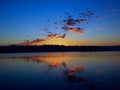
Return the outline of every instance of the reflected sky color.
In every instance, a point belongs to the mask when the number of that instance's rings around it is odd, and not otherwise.
[[[39,41],[40,42],[34,44],[37,45],[47,44],[68,45],[116,45],[120,45],[120,41],[119,40],[120,36],[120,32],[119,28],[120,18],[119,19],[120,13],[120,4],[119,6],[120,1],[118,0],[67,0],[0,0],[0,45],[4,45],[19,44],[27,42],[31,43],[31,42],[35,41]],[[91,9],[94,13],[92,17],[88,17],[93,14],[89,12],[89,15],[85,14],[86,10],[88,10]],[[65,38],[56,38],[56,37],[64,35],[65,33]],[[48,36],[55,37],[48,40]],[[65,23],[68,25],[67,30],[65,28]],[[79,24],[81,25],[75,25],[77,24],[74,24],[79,22],[83,22]],[[80,19],[79,15],[85,16]],[[67,19],[70,14],[72,18]],[[33,43],[30,45],[34,45]],[[67,20],[69,21],[64,21]]]
[[[97,90],[106,89],[111,90],[116,89],[114,90],[120,89],[119,85],[120,81],[120,64],[119,66],[120,60],[120,52],[90,52],[92,53],[86,52],[80,52],[82,53],[76,52],[52,53],[48,52],[50,53],[33,53],[5,54],[0,54],[0,88],[5,89],[11,89],[9,88],[16,89],[37,89],[35,90],[43,89],[47,89],[47,90],[51,89],[64,90],[68,89],[71,90],[75,89],[88,90]]]

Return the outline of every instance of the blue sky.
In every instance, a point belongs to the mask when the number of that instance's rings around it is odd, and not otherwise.
[[[57,44],[62,45],[60,44],[67,45],[120,45],[120,40],[119,42],[120,34],[120,25],[119,27],[120,19],[120,4],[119,6],[120,1],[118,0],[0,0],[0,45],[9,45],[13,44],[26,43],[27,39],[30,42],[34,41],[37,39],[45,39],[45,41],[41,43],[39,41],[37,45],[46,44]],[[85,11],[86,9],[90,8],[94,13],[94,15],[88,19],[90,21],[81,23],[79,27],[83,29],[83,33],[81,34],[76,33],[72,32],[69,30],[66,31],[61,29],[64,25],[60,23],[65,19],[67,18],[66,13],[69,12],[73,19],[77,19],[78,17],[78,13],[86,12]],[[47,41],[48,37],[49,31],[52,37],[54,35],[53,40],[51,36],[49,40],[48,39]],[[63,34],[67,34],[65,38],[60,38]],[[55,39],[57,33],[58,36],[58,34],[60,35],[56,38]],[[101,18],[96,18],[96,16],[98,16]],[[57,23],[57,27],[55,23],[55,21]]]

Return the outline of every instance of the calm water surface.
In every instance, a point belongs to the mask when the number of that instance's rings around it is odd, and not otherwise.
[[[50,53],[24,53],[4,54],[0,54],[0,90],[52,90],[50,89],[57,90],[120,90],[120,52],[68,52],[52,53],[48,52]]]

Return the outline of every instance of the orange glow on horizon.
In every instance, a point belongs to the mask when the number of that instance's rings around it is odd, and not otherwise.
[[[74,40],[71,38],[68,37],[64,38],[56,38],[58,39],[55,38],[47,40],[43,42],[36,42],[30,46],[35,45],[39,45],[37,46],[42,45],[57,45],[72,46],[117,46],[118,45],[119,47],[120,43],[120,41],[119,43],[116,39],[116,41],[112,41],[111,39],[111,41],[106,39],[107,40],[100,40],[98,41],[97,39],[91,40],[86,40],[82,38],[78,40]],[[10,44],[5,43],[1,43],[0,46],[6,46],[13,45],[11,43],[13,42],[9,43]],[[17,45],[16,43],[15,45]]]

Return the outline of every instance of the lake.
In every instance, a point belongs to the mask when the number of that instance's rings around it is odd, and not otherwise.
[[[36,53],[20,53],[4,54],[0,54],[0,90],[50,90],[120,90],[120,53],[119,51],[117,52],[56,52]]]

